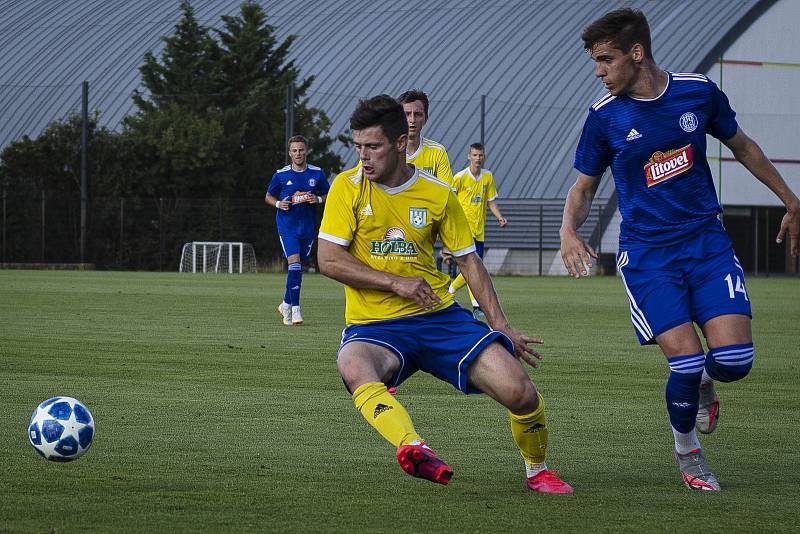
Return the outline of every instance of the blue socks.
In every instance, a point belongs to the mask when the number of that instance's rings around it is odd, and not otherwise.
[[[681,433],[689,433],[694,429],[697,415],[699,398],[699,388],[705,363],[705,356],[702,351],[696,354],[674,357],[667,360],[671,371],[666,384],[666,400],[669,417],[673,429]]]
[[[284,301],[294,306],[299,306],[300,302],[300,291],[302,280],[302,266],[300,262],[295,262],[288,265],[288,269],[286,291],[286,295],[288,295],[288,301],[285,295]]]
[[[752,343],[720,347],[709,350],[705,362],[705,367],[708,374],[712,379],[722,382],[730,382],[742,379],[748,374],[752,367],[754,356],[754,347]]]

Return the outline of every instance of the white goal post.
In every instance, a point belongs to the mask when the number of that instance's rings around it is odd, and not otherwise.
[[[183,245],[180,259],[179,272],[204,273],[234,273],[257,272],[257,267],[256,257],[252,244],[243,242],[201,241],[194,241]]]

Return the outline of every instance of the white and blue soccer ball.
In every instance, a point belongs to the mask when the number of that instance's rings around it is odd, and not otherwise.
[[[95,433],[95,427],[94,420],[90,412],[83,403],[72,397],[58,396],[44,401],[35,408],[29,422],[28,431],[28,437],[31,444],[37,452],[47,460],[59,462],[65,462],[73,460],[83,455],[92,443]]]

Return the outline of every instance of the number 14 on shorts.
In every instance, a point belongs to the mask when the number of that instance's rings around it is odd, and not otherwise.
[[[747,294],[746,289],[742,281],[742,278],[738,275],[735,276],[735,284],[734,281],[733,276],[729,273],[724,279],[727,283],[730,298],[735,299],[737,292],[742,293],[746,301],[749,301]]]

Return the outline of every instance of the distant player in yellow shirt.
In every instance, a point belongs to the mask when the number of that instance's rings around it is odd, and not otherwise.
[[[423,91],[414,89],[404,92],[396,99],[402,104],[408,124],[408,141],[406,161],[413,164],[418,168],[431,174],[448,184],[452,183],[453,176],[448,155],[445,147],[441,144],[422,136],[422,131],[428,119],[429,105],[428,97]]]
[[[469,166],[455,175],[452,188],[456,195],[463,209],[469,224],[470,230],[475,241],[476,251],[479,257],[483,258],[484,250],[486,215],[487,206],[496,218],[501,227],[505,227],[507,222],[494,201],[497,197],[497,193],[492,172],[482,167],[485,160],[485,147],[480,143],[474,143],[470,146],[468,154]],[[476,300],[470,287],[468,287],[475,319],[484,319],[485,315]],[[449,292],[453,294],[466,284],[463,275],[459,274],[450,285]]]
[[[448,184],[406,162],[408,127],[402,106],[390,96],[383,95],[360,101],[349,122],[362,167],[356,172],[339,174],[331,186],[319,234],[318,259],[321,273],[346,285],[346,325],[337,357],[337,366],[359,412],[395,449],[400,467],[409,474],[447,485],[454,471],[434,453],[417,432],[406,409],[386,388],[398,385],[420,369],[448,383],[464,393],[485,393],[507,408],[510,417],[512,434],[525,461],[528,488],[543,493],[572,493],[572,487],[559,479],[544,463],[548,437],[543,400],[519,359],[536,368],[541,355],[527,345],[543,341],[523,334],[509,325],[485,268],[476,253],[463,211]],[[473,318],[447,291],[448,277],[436,269],[431,250],[438,236],[449,247],[487,316],[488,325]]]

